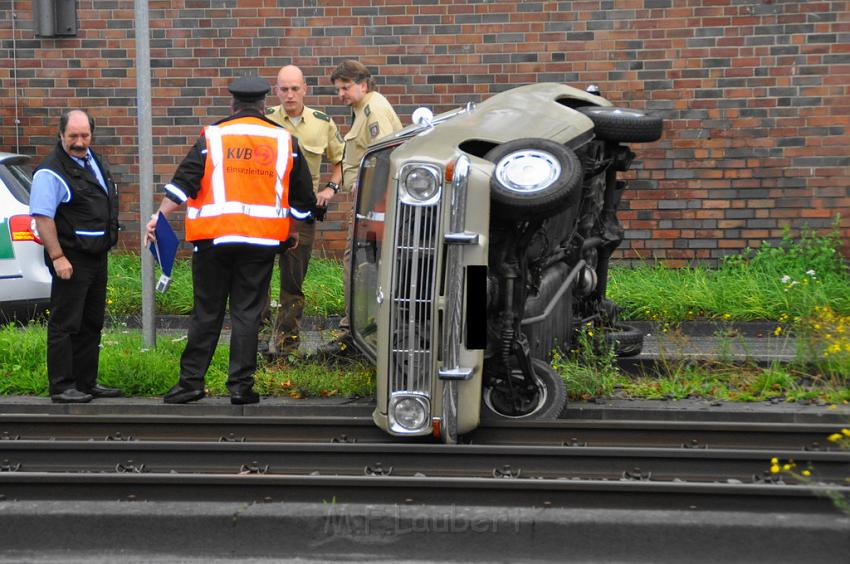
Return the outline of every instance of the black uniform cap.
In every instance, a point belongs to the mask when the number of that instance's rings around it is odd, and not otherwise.
[[[234,80],[228,87],[228,89],[235,99],[246,102],[253,102],[264,98],[270,89],[266,81],[256,76],[246,76]]]

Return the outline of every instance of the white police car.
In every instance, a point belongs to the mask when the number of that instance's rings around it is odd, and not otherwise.
[[[51,277],[45,264],[42,245],[33,227],[33,221],[29,213],[29,202],[32,179],[32,169],[29,156],[0,152],[0,323],[12,320],[29,320],[49,306]]]

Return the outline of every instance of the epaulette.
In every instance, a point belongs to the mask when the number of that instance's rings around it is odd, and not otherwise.
[[[364,114],[367,118],[368,117],[371,115],[371,110],[369,105],[366,105],[364,109]]]
[[[324,121],[329,122],[331,121],[331,118],[326,114],[320,111],[316,110],[313,113],[314,117]]]

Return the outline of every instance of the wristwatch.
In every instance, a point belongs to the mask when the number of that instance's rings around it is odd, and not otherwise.
[[[326,184],[326,188],[331,188],[336,195],[339,192],[340,188],[339,184],[338,184],[334,182],[330,181]]]

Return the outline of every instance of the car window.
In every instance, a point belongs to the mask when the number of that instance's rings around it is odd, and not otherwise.
[[[7,187],[15,199],[26,205],[29,204],[31,184],[32,182],[32,168],[26,164],[4,162],[0,164],[0,179]]]

